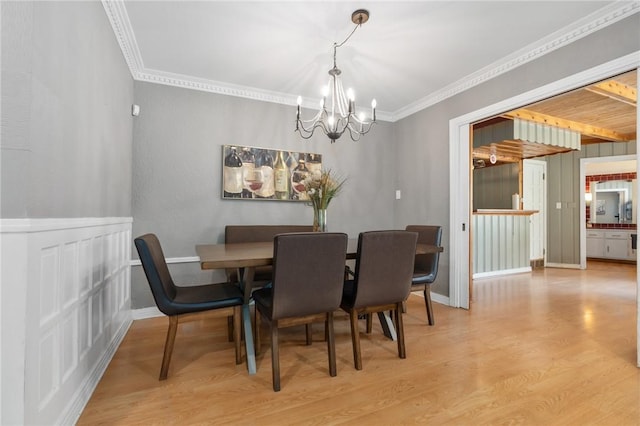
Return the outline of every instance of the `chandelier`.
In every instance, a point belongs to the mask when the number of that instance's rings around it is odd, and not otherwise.
[[[352,89],[348,89],[345,94],[340,75],[341,71],[336,64],[336,52],[338,48],[344,45],[359,27],[369,20],[369,11],[360,9],[352,13],[351,20],[356,26],[343,42],[333,44],[333,68],[327,72],[330,76],[328,85],[323,87],[322,94],[323,95],[318,113],[311,120],[301,120],[300,114],[302,99],[299,95],[297,99],[296,129],[303,139],[309,139],[317,128],[321,129],[333,143],[348,130],[351,139],[355,141],[359,140],[361,136],[369,132],[372,126],[376,121],[376,99],[371,100],[371,115],[368,120],[362,111],[356,115],[355,97]]]

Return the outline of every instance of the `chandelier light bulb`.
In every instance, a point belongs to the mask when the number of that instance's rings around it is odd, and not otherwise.
[[[375,109],[377,105],[376,99],[373,99],[371,103],[372,109]]]
[[[350,101],[354,101],[355,99],[355,97],[354,92],[352,88],[349,88],[347,91],[347,97],[349,100]]]
[[[302,98],[303,97],[299,96],[297,98],[297,105],[300,106],[301,106],[302,102]]]
[[[329,86],[327,85],[328,86],[323,86],[322,91],[322,95],[323,97],[327,97],[329,93]]]

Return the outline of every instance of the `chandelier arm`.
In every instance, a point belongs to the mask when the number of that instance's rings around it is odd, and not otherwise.
[[[323,110],[321,110],[312,118],[307,120],[299,119],[297,120],[301,123],[314,123],[321,119],[323,112]]]
[[[354,141],[359,141],[363,133],[359,133],[358,131],[353,132],[350,126],[349,128],[349,132],[350,138]],[[354,138],[354,132],[356,136]]]

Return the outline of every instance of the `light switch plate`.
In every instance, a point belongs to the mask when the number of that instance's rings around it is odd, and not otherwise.
[[[396,200],[400,200],[401,198],[401,189],[400,191],[399,189],[395,191],[395,196]]]
[[[560,209],[562,208],[562,204],[561,202],[557,202],[556,205],[556,209]]]

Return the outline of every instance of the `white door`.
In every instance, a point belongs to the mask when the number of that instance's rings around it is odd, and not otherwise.
[[[537,259],[546,259],[545,253],[546,241],[546,162],[538,160],[523,160],[523,197],[522,201],[524,210],[536,210],[539,212],[530,216],[531,235],[530,242],[530,259]]]

